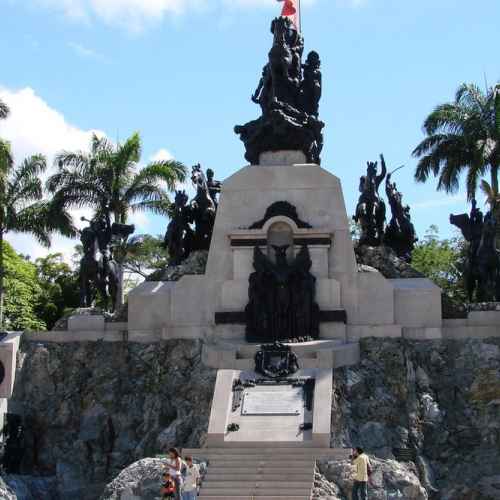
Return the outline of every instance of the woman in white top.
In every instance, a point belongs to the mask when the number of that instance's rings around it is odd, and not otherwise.
[[[168,453],[170,460],[166,464],[167,470],[171,475],[176,485],[175,500],[181,500],[181,495],[182,479],[181,475],[182,469],[182,461],[179,453],[176,448],[170,448]]]

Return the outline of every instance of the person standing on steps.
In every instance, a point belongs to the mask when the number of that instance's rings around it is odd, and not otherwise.
[[[352,495],[352,500],[368,500],[368,482],[372,471],[370,461],[362,448],[356,447],[351,457],[352,462],[355,468],[355,477]]]
[[[175,448],[170,448],[168,451],[169,459],[166,464],[167,471],[171,476],[175,484],[175,500],[181,500],[182,474],[182,470],[183,462],[180,456],[179,451]]]
[[[186,467],[183,486],[182,495],[182,500],[196,500],[197,496],[198,487],[200,486],[200,481],[201,477],[198,465],[194,464],[192,457],[186,455],[185,459]]]

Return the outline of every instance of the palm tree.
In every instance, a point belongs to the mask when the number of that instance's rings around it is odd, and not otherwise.
[[[186,168],[182,163],[172,160],[159,160],[140,168],[139,163],[141,158],[142,148],[140,135],[136,132],[122,144],[114,145],[105,138],[100,138],[94,134],[91,140],[90,152],[60,152],[54,160],[59,170],[47,180],[47,187],[59,204],[67,208],[92,207],[97,215],[104,215],[113,221],[122,224],[126,224],[130,213],[145,211],[167,216],[170,205],[169,192],[173,191],[179,182],[184,182],[186,175]]]
[[[4,309],[4,263],[3,246],[4,236],[10,232],[27,233],[31,234],[44,246],[50,246],[50,234],[55,231],[69,237],[74,236],[75,232],[70,216],[64,208],[44,199],[43,184],[40,177],[46,168],[46,159],[40,155],[29,157],[15,169],[10,153],[8,144],[4,142],[5,150],[8,154],[0,155],[1,170],[3,174],[0,178],[0,329],[3,325]]]
[[[185,181],[186,169],[179,161],[163,160],[153,162],[141,169],[139,165],[142,149],[140,135],[135,133],[122,144],[115,146],[105,138],[92,137],[90,152],[62,152],[57,155],[55,161],[59,171],[48,179],[46,188],[66,207],[71,208],[92,207],[97,213],[111,215],[114,222],[123,224],[127,222],[130,212],[147,211],[167,216],[170,203],[168,193],[175,189],[176,183]]]
[[[437,189],[450,193],[456,192],[459,187],[461,174],[466,172],[466,185],[468,200],[473,199],[476,195],[478,184],[481,178],[489,172],[491,183],[483,183],[484,188],[489,187],[492,193],[498,193],[500,158],[500,86],[483,91],[474,84],[462,84],[457,91],[454,102],[439,105],[426,119],[423,127],[427,137],[414,149],[413,156],[420,158],[415,174],[415,179],[419,182],[425,182],[432,174],[439,179]],[[492,209],[496,208],[493,196],[490,200]]]

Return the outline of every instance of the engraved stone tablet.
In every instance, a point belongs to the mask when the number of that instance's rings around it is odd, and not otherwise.
[[[299,415],[304,405],[303,394],[303,388],[284,387],[273,391],[259,390],[255,390],[245,391],[243,398],[242,415],[246,416],[255,415]]]

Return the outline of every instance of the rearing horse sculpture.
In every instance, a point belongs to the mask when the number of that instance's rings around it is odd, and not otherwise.
[[[379,195],[378,190],[387,173],[387,169],[383,155],[381,155],[382,172],[377,176],[378,162],[367,162],[367,175],[360,178],[360,184],[359,189],[361,193],[357,206],[354,221],[361,225],[361,235],[359,243],[361,245],[379,246],[383,240],[384,228],[384,224],[386,216],[386,208],[385,203]]]
[[[464,272],[466,289],[469,301],[486,302],[500,300],[500,257],[495,244],[495,239],[497,224],[495,218],[491,212],[487,213],[483,220],[483,214],[477,207],[476,200],[473,200],[471,214],[450,215],[450,222],[461,230],[463,237],[469,244]]]
[[[119,224],[115,223],[111,224],[108,216],[97,216],[91,221],[81,218],[89,222],[89,226],[80,232],[84,255],[81,260],[79,276],[80,284],[80,307],[93,307],[97,291],[99,291],[105,309],[114,312],[118,304],[121,280],[121,265],[113,258],[113,236],[124,241],[135,231],[134,225]],[[99,250],[100,258],[96,257]]]
[[[201,165],[193,165],[191,179],[196,189],[196,195],[190,204],[191,212],[192,217],[195,223],[195,232],[193,240],[193,250],[209,250],[216,214],[216,207],[214,201],[210,195],[209,188],[206,177],[202,170]]]

